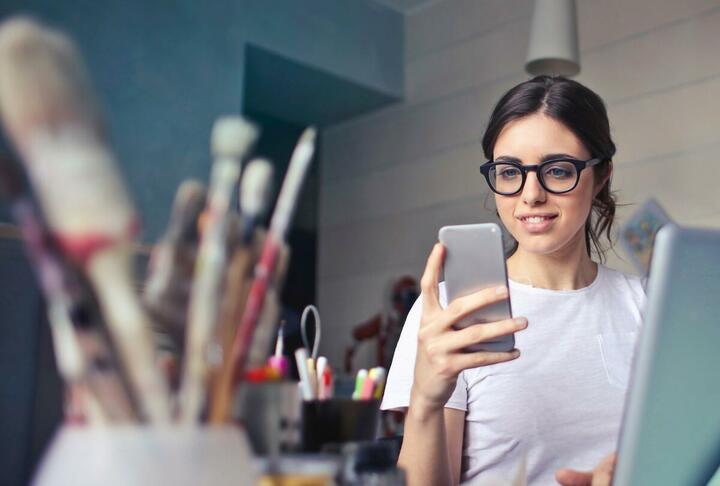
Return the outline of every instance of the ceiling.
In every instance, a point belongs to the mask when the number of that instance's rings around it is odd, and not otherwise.
[[[381,4],[402,13],[410,13],[423,7],[437,3],[444,0],[372,0],[376,3]]]

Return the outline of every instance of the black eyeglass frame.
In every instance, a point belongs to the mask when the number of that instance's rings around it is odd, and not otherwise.
[[[582,170],[602,163],[605,160],[601,158],[593,158],[585,161],[569,158],[554,158],[535,165],[525,165],[511,161],[505,161],[497,162],[490,160],[484,163],[480,167],[480,172],[484,175],[488,185],[495,194],[507,196],[513,196],[523,191],[528,172],[533,171],[538,175],[538,180],[543,188],[547,191],[553,194],[564,194],[574,190],[579,181]],[[549,189],[545,184],[540,171],[543,167],[558,162],[568,162],[573,164],[576,170],[576,180],[572,187],[563,191],[557,191]],[[517,191],[510,193],[506,193],[500,192],[494,188],[489,175],[492,168],[500,164],[505,165],[510,165],[517,168],[521,171],[522,177],[520,186]]]

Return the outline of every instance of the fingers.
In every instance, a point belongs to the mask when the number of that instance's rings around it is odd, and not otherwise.
[[[610,486],[612,481],[613,475],[611,470],[605,469],[599,469],[593,474],[593,478],[590,486]]]
[[[592,472],[586,472],[569,469],[559,469],[555,475],[557,482],[563,486],[610,486],[613,478],[616,459],[616,454],[613,453],[605,457]]]
[[[445,250],[442,244],[438,243],[434,246],[428,258],[425,270],[421,279],[421,287],[423,307],[423,314],[427,315],[441,309],[439,301],[438,288],[439,276],[442,268]]]
[[[592,486],[610,486],[613,478],[616,459],[616,454],[610,454],[601,461],[594,471],[592,482]]]
[[[520,356],[519,350],[515,349],[509,352],[489,352],[483,351],[471,353],[460,353],[453,356],[454,367],[458,373],[463,370],[478,367],[514,360]]]
[[[527,328],[528,323],[526,318],[522,317],[518,317],[513,319],[508,319],[491,323],[472,325],[457,331],[447,333],[437,345],[440,350],[444,352],[457,352],[471,345],[496,339],[522,330]]]
[[[508,289],[504,286],[499,287],[484,289],[469,295],[455,299],[448,306],[442,318],[437,320],[438,331],[447,329],[479,309],[502,301],[508,299]]]
[[[555,477],[559,484],[563,486],[592,486],[593,476],[592,472],[583,472],[570,469],[561,469],[556,472]]]

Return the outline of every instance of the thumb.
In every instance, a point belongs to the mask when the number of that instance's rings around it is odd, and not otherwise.
[[[591,486],[593,478],[592,472],[586,472],[569,469],[561,469],[556,472],[555,477],[559,484],[563,486]]]

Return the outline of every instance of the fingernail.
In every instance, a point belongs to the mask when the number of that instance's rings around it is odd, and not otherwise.
[[[502,295],[507,293],[507,287],[505,286],[500,286],[496,288],[496,292],[498,295]]]
[[[513,351],[513,355],[516,357],[520,355],[520,351],[516,349],[516,350]]]
[[[514,321],[515,323],[522,326],[526,326],[527,324],[527,319],[523,317],[517,317],[519,318],[515,318]]]

